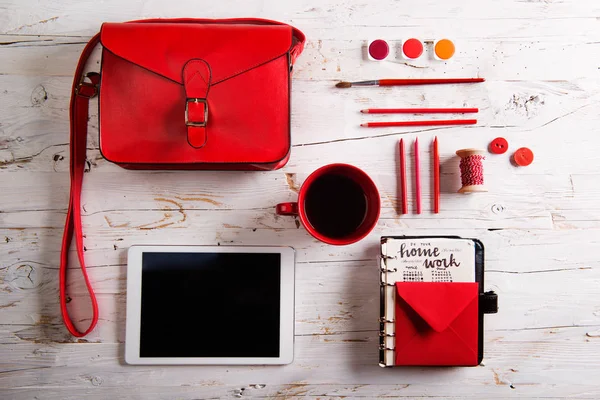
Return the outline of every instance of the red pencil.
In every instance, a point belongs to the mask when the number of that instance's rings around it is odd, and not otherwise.
[[[465,119],[463,120],[440,120],[418,121],[407,121],[385,122],[369,122],[361,124],[360,126],[365,127],[396,127],[427,126],[454,125],[470,125],[478,123],[476,119]]]
[[[415,180],[415,191],[416,209],[416,213],[421,215],[421,189],[420,174],[419,155],[418,138],[416,138],[414,144],[414,158]]]
[[[414,113],[419,114],[444,113],[478,113],[478,108],[373,108],[369,109],[365,109],[361,110],[361,113],[370,114],[386,114],[390,113],[403,114],[410,114]]]
[[[408,213],[407,192],[406,169],[406,164],[404,146],[403,139],[400,139],[399,143],[400,165],[400,174],[401,196],[401,203],[402,207],[401,211],[403,215]]]
[[[434,213],[439,213],[440,189],[440,170],[439,159],[438,140],[436,136],[433,143],[433,154],[434,176]]]

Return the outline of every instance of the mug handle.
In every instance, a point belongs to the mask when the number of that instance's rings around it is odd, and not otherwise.
[[[298,214],[298,203],[296,202],[286,202],[288,203],[283,203],[277,204],[276,209],[276,214],[281,215],[293,216],[297,216]]]

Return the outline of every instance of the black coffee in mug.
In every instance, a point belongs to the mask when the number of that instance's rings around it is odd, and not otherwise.
[[[342,238],[354,233],[363,222],[367,211],[367,200],[363,188],[355,180],[342,174],[328,173],[319,177],[310,185],[305,197],[305,207],[307,220],[318,232],[332,238]]]

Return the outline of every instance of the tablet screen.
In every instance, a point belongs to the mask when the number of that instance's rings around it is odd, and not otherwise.
[[[141,315],[140,338],[140,357],[214,357],[280,357],[280,307],[281,255],[277,253],[188,253],[144,252],[142,256]]]

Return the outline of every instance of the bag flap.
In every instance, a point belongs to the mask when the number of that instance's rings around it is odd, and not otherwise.
[[[478,301],[478,283],[474,282],[396,282],[397,295],[401,298],[433,329],[437,332],[442,332],[474,301]]]
[[[105,49],[126,60],[178,83],[183,84],[182,70],[185,64],[191,59],[202,59],[210,65],[212,76],[212,85],[275,59],[290,51],[292,44],[292,27],[285,25],[273,25],[163,22],[137,23],[103,23],[101,31],[101,42]]]

